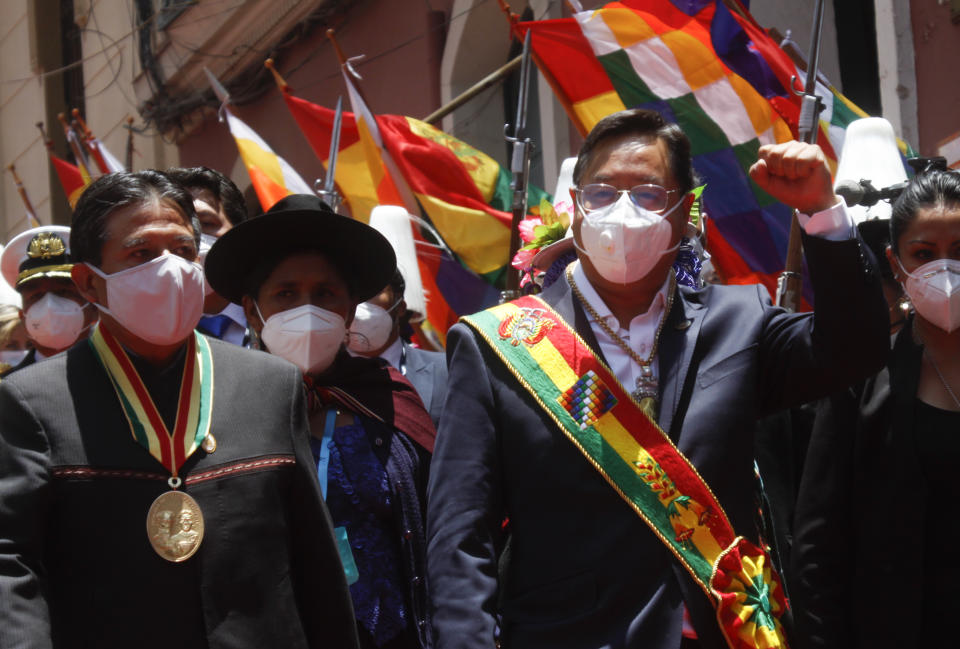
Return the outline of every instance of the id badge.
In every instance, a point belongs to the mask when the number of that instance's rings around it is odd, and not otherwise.
[[[343,526],[334,528],[334,533],[340,557],[348,585],[351,585],[358,580],[359,574],[349,542],[346,528]]]

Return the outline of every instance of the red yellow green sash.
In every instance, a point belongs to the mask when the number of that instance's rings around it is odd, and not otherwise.
[[[123,348],[109,331],[98,325],[88,340],[95,354],[106,371],[117,394],[135,440],[141,445],[176,478],[178,470],[209,434],[211,420],[213,388],[213,365],[209,344],[203,336],[195,333],[188,339],[185,365],[179,393],[178,405],[173,433],[169,432],[147,389]]]
[[[709,597],[717,610],[717,619],[729,646],[733,649],[787,647],[779,617],[787,607],[781,583],[766,553],[735,533],[728,518],[708,485],[662,430],[640,408],[607,367],[557,313],[537,297],[528,296],[464,318],[493,349],[529,393],[592,464],[670,550]]]

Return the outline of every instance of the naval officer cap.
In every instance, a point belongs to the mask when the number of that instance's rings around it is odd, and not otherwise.
[[[9,285],[19,290],[24,283],[41,278],[51,278],[70,279],[73,265],[70,256],[70,228],[65,226],[49,225],[30,229],[15,236],[6,246],[0,256],[0,271]]]

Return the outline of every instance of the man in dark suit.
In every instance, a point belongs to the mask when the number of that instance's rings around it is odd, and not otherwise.
[[[577,209],[572,226],[578,258],[541,296],[610,368],[637,408],[644,406],[712,490],[736,533],[759,544],[754,524],[753,429],[757,416],[814,398],[880,368],[887,349],[881,290],[844,210],[835,197],[826,161],[819,148],[794,142],[762,148],[751,178],[773,196],[799,209],[806,232],[804,243],[816,296],[817,314],[792,314],[772,306],[764,288],[756,286],[710,286],[698,290],[676,287],[670,269],[692,202],[693,176],[687,137],[652,111],[632,110],[607,117],[596,126],[583,145],[574,175]],[[492,648],[498,635],[504,647],[537,649],[725,647],[712,601],[662,542],[565,435],[552,417],[477,331],[458,323],[447,336],[450,377],[428,489],[428,564],[437,648]]]
[[[89,343],[23,370],[0,383],[0,647],[139,647],[356,647],[357,640],[345,578],[311,458],[301,375],[291,364],[194,333],[203,302],[203,275],[195,260],[199,231],[190,196],[162,173],[107,174],[89,186],[76,207],[73,224],[74,280],[83,295],[103,313]]]
[[[400,334],[401,329],[409,319],[411,314],[404,298],[406,284],[402,274],[398,268],[389,284],[376,296],[359,306],[350,329],[348,343],[352,354],[383,359],[401,372],[418,392],[435,425],[438,423],[446,391],[447,377],[447,366],[444,354],[417,348],[405,341]]]
[[[167,175],[189,192],[192,197],[201,231],[201,240],[198,261],[202,264],[210,247],[220,236],[248,218],[246,203],[240,190],[227,176],[218,171],[205,167],[177,167],[166,170]],[[196,327],[206,335],[238,345],[248,346],[247,322],[241,306],[231,302],[214,292],[207,282],[203,316]]]

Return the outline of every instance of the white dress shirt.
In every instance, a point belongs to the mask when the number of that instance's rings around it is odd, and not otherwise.
[[[402,363],[403,357],[403,341],[399,336],[388,348],[381,353],[379,357],[387,361],[392,366],[405,374],[404,368]]]
[[[584,298],[594,310],[619,337],[644,360],[649,356],[665,309],[669,284],[673,277],[672,270],[654,298],[648,311],[635,317],[630,321],[628,330],[624,329],[586,277],[578,259],[572,269],[574,280]],[[591,327],[601,351],[611,370],[628,392],[633,392],[641,375],[641,367],[590,315],[589,311],[585,309]],[[844,202],[840,201],[832,207],[812,215],[799,214],[799,222],[807,234],[835,241],[852,238],[855,226]],[[651,364],[654,380],[659,377],[659,358],[655,357]]]
[[[221,340],[238,346],[242,345],[246,334],[247,322],[243,308],[240,304],[230,303],[217,315],[227,316],[231,321],[222,335]]]

